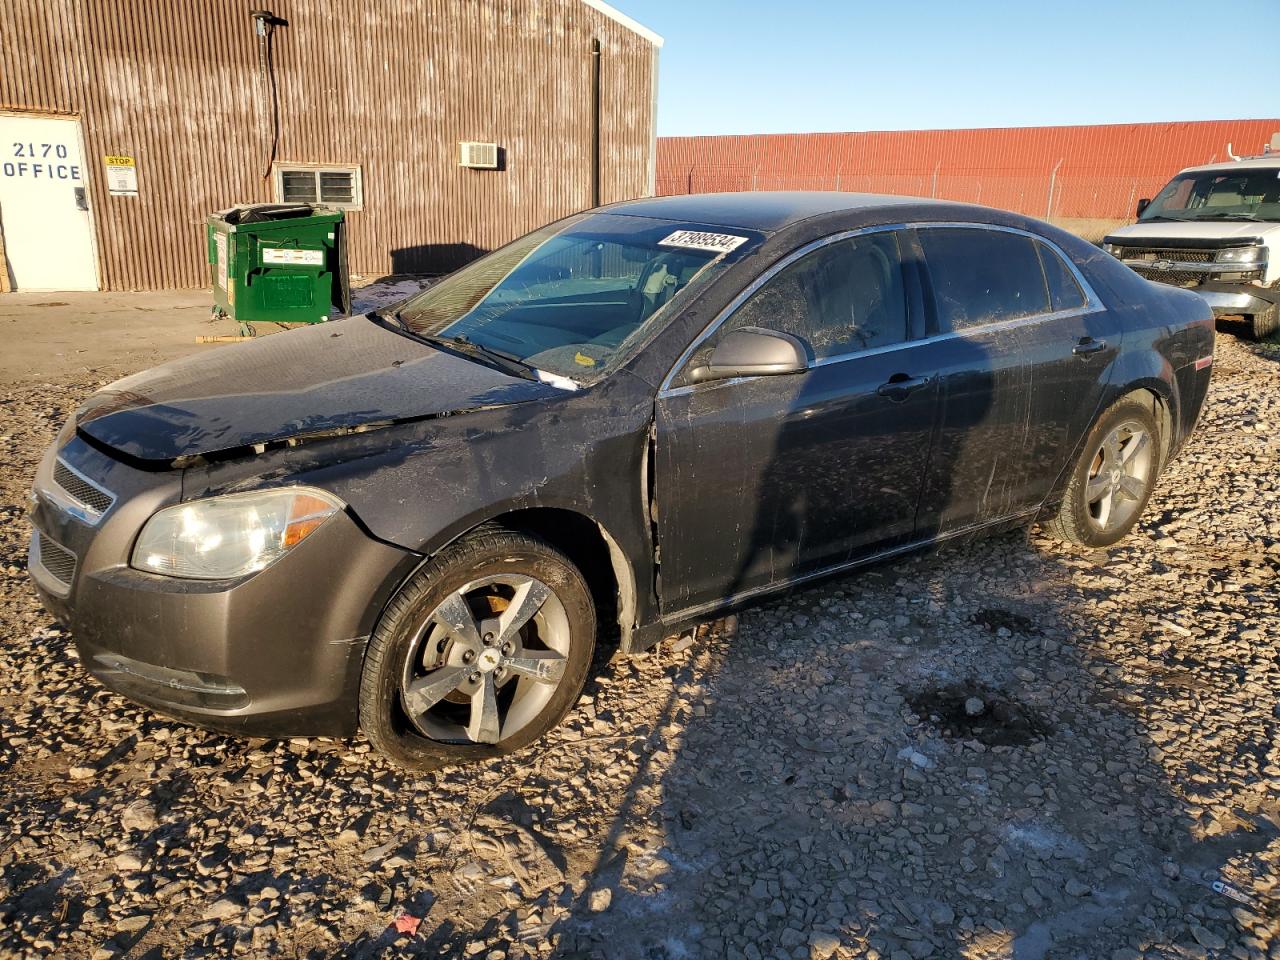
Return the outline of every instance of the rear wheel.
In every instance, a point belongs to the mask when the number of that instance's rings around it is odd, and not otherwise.
[[[1089,433],[1073,471],[1057,515],[1045,525],[1046,530],[1061,539],[1091,547],[1104,547],[1115,543],[1127,535],[1137,521],[1149,498],[1160,468],[1161,437],[1156,419],[1148,405],[1132,397],[1119,401],[1102,415]]]
[[[471,534],[430,561],[408,581],[387,608],[369,644],[360,695],[360,726],[375,748],[402,765],[420,767],[500,756],[535,741],[563,718],[581,691],[594,649],[595,617],[589,590],[580,572],[563,554],[536,538],[495,528]]]

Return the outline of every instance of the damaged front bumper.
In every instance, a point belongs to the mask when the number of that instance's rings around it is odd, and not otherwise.
[[[1232,316],[1236,315],[1251,316],[1268,311],[1280,302],[1280,287],[1264,287],[1247,283],[1215,281],[1208,281],[1190,289],[1208,303],[1216,316]]]
[[[348,513],[337,513],[302,544],[265,570],[234,581],[187,580],[141,572],[128,566],[136,533],[156,509],[178,500],[180,477],[135,470],[74,439],[60,450],[47,454],[36,476],[33,492],[30,576],[46,607],[71,631],[83,666],[108,688],[159,711],[208,728],[254,736],[322,735],[347,736],[356,732],[358,689],[367,639],[386,600],[419,559],[414,553],[373,540]],[[76,509],[76,494],[92,499],[106,510],[86,513]],[[92,488],[80,488],[70,476],[86,481]]]

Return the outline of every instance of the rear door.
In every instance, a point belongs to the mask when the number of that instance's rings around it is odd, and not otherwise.
[[[913,271],[905,267],[898,233],[884,231],[835,239],[801,253],[745,296],[720,327],[696,347],[657,401],[655,477],[660,554],[660,590],[664,614],[698,608],[845,563],[910,540],[936,411],[937,379],[922,365],[919,345],[910,339],[910,319],[922,312]],[[721,336],[746,325],[797,335],[813,355],[806,373],[692,383],[686,372],[705,363]]]
[[[916,233],[932,298],[930,322],[932,360],[940,369],[940,415],[917,523],[917,536],[923,539],[1022,514],[1036,508],[1049,492],[1096,410],[1109,365],[1118,348],[1119,335],[1100,320],[1098,302],[1054,248],[1024,231],[984,225],[950,224],[918,228]]]
[[[1033,406],[1033,373],[1021,328],[1032,318],[1050,313],[1048,295],[1033,240],[1018,233],[958,225],[919,228],[916,232],[932,297],[929,351],[940,376],[940,414],[917,521],[917,537],[926,539],[1015,514],[1030,502],[1025,447]]]
[[[1038,240],[1037,247],[1049,291],[1052,314],[1022,328],[1023,348],[1032,373],[1031,407],[1025,450],[1028,472],[1026,492],[1031,502],[1037,504],[1052,492],[1062,471],[1073,463],[1080,443],[1096,418],[1121,347],[1123,330],[1115,314],[1105,309],[1082,276],[1055,247]]]

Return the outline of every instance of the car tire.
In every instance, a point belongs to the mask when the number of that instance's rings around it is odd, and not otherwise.
[[[1265,311],[1253,314],[1251,321],[1251,330],[1252,336],[1255,341],[1263,340],[1280,330],[1280,305],[1273,305]]]
[[[376,749],[402,766],[423,769],[502,756],[532,743],[560,722],[579,697],[593,656],[597,623],[590,590],[580,571],[564,554],[538,538],[491,526],[467,535],[419,568],[389,602],[369,642],[360,688],[359,719],[361,730]],[[508,628],[528,608],[533,612],[513,631]],[[459,598],[473,619],[470,625],[460,613]]]
[[[1149,499],[1162,465],[1163,442],[1158,422],[1148,403],[1131,396],[1119,401],[1102,414],[1087,435],[1072,471],[1057,514],[1043,526],[1046,531],[1064,541],[1095,548],[1110,546],[1126,536],[1137,522]]]

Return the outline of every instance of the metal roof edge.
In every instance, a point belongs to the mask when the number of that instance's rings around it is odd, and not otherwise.
[[[663,37],[629,17],[602,0],[582,0],[583,3],[597,11],[647,40],[655,46],[661,48],[665,42]]]

